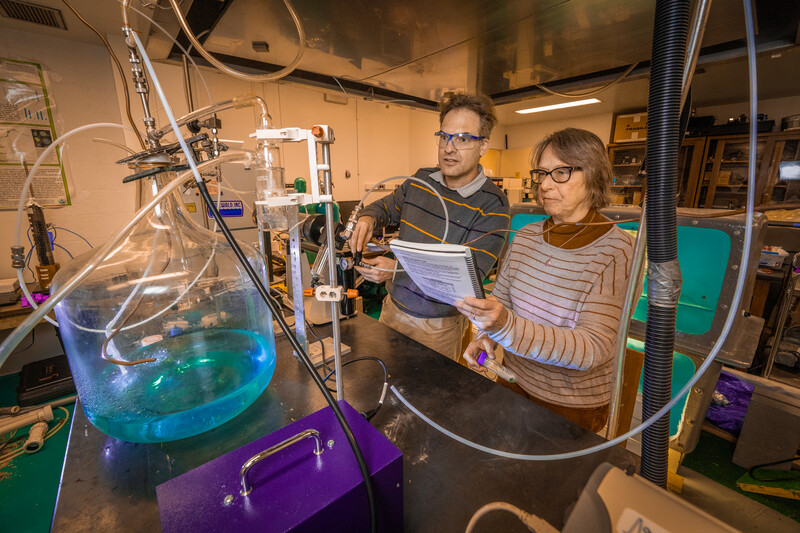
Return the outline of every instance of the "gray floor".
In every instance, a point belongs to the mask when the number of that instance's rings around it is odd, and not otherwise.
[[[733,527],[743,532],[766,533],[800,533],[800,524],[784,515],[722,485],[688,468],[681,466],[677,473],[685,478],[683,492],[679,495],[682,499]],[[626,446],[629,451],[641,455],[641,434],[629,439]],[[641,423],[641,396],[638,396],[632,423],[632,428]]]

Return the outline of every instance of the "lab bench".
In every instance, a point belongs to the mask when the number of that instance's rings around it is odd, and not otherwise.
[[[287,340],[281,336],[277,340],[277,371],[265,392],[239,416],[215,429],[191,438],[158,444],[127,443],[105,435],[89,423],[82,409],[76,406],[53,523],[53,532],[92,531],[160,531],[156,486],[324,407],[326,402],[292,352]],[[463,531],[473,513],[487,502],[506,501],[546,519],[557,528],[562,526],[567,512],[597,466],[606,461],[624,469],[638,469],[638,457],[619,446],[576,459],[542,462],[505,459],[467,447],[438,432],[412,413],[389,392],[384,404],[371,423],[403,452],[405,532]],[[342,340],[353,349],[343,360],[374,355],[385,361],[392,384],[417,408],[443,426],[488,447],[524,454],[554,454],[581,449],[604,442],[601,437],[494,383],[362,314],[341,323]],[[345,399],[359,411],[372,410],[380,396],[384,372],[374,360],[349,364],[344,370]],[[525,527],[509,513],[491,513],[481,520],[476,531],[526,531]],[[369,512],[366,499],[353,512]],[[324,327],[317,333],[329,335]]]

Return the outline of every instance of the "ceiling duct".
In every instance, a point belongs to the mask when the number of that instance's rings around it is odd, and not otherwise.
[[[67,29],[62,12],[58,9],[18,0],[0,0],[0,14],[4,17],[33,23],[66,30]]]

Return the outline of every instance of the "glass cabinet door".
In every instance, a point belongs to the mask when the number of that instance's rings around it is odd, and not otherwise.
[[[702,165],[703,151],[706,140],[705,136],[696,138],[686,138],[679,153],[678,162],[678,198],[677,205],[683,207],[693,207],[694,195],[697,188],[697,183]]]
[[[783,139],[775,141],[775,156],[769,171],[763,201],[769,203],[793,203],[800,202],[800,139]]]
[[[644,190],[642,167],[644,160],[646,148],[644,143],[631,143],[630,145],[614,146],[609,146],[609,155],[613,173],[613,182],[610,187],[610,198],[612,204],[631,204],[638,205],[643,198]]]
[[[742,208],[746,205],[748,181],[749,143],[746,136],[739,136],[732,138],[709,139],[703,173],[703,178],[699,188],[698,195],[697,207],[728,209]],[[756,175],[758,175],[758,168],[765,153],[766,139],[760,138],[757,143],[756,161],[757,161]]]

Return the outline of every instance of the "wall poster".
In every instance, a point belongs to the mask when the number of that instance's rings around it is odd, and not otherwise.
[[[0,209],[16,209],[21,191],[27,176],[25,164],[30,172],[38,158],[56,138],[52,97],[48,92],[41,64],[4,58],[0,58]],[[33,195],[39,204],[46,207],[71,205],[65,174],[57,147],[41,165],[32,183]]]

